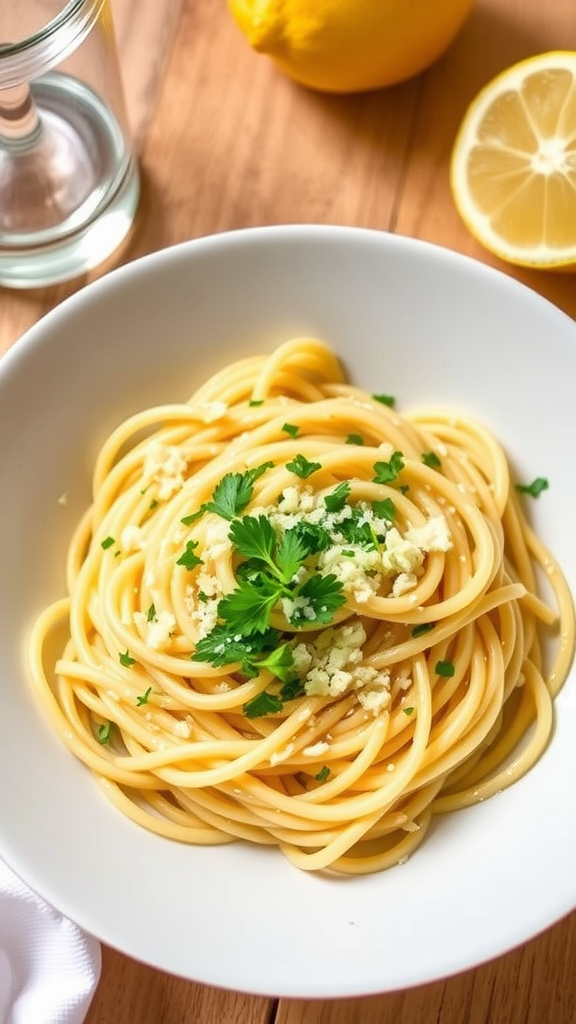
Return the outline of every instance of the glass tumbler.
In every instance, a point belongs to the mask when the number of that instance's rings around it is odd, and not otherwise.
[[[122,84],[108,0],[0,0],[0,285],[18,288],[43,286],[67,280],[91,269],[111,255],[129,233],[138,206],[139,176],[126,117]]]

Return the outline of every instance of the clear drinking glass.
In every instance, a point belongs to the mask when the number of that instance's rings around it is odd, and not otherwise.
[[[102,262],[121,244],[132,226],[139,198],[139,176],[126,117],[122,85],[108,0],[0,0],[0,284],[18,288],[42,286],[73,278]]]

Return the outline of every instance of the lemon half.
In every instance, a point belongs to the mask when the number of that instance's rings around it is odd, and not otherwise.
[[[432,64],[453,40],[469,14],[473,0],[228,0],[229,9],[238,25],[254,49],[270,56],[284,72],[302,84],[321,91],[344,93],[377,89],[407,79]]]
[[[526,59],[498,75],[476,97],[465,114],[452,151],[450,178],[452,192],[458,211],[473,236],[487,249],[510,263],[542,269],[576,269],[576,52],[549,52]]]

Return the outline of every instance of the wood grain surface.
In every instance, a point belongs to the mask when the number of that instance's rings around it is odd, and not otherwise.
[[[500,70],[520,58],[551,49],[576,49],[576,9],[573,0],[477,0],[471,17],[451,49],[426,73],[400,86],[366,95],[341,97],[313,94],[281,76],[266,58],[252,54],[220,0],[113,0],[131,115],[135,128],[143,178],[142,200],[134,232],[122,251],[91,277],[138,256],[185,239],[250,225],[296,222],[350,224],[371,227],[426,239],[474,256],[523,281],[576,318],[576,278],[514,269],[492,258],[474,242],[458,218],[450,196],[447,171],[450,151],[463,111],[478,89]],[[576,917],[575,913],[524,946],[492,962],[452,978],[404,992],[347,1001],[278,1001],[217,990],[166,975],[105,948],[101,981],[87,1018],[89,1024],[364,1024],[576,1024]],[[0,291],[0,352],[9,347],[37,318],[89,280],[85,277],[70,284],[29,292]]]

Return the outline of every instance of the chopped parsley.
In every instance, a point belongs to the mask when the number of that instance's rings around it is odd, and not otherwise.
[[[103,540],[101,542],[101,547],[105,550],[112,546],[115,542],[115,540],[112,536],[108,536]]]
[[[528,495],[535,498],[539,496],[543,491],[548,489],[549,485],[549,481],[543,477],[537,477],[529,484],[524,484],[520,483],[516,484],[516,490],[520,493]]]
[[[439,660],[435,666],[435,671],[437,675],[444,677],[450,677],[454,676],[455,672],[455,666],[451,661]]]
[[[199,510],[190,517],[186,517],[181,521],[188,524],[196,519],[206,511],[212,512],[229,521],[233,520],[243,512],[251,500],[255,481],[269,468],[273,468],[274,462],[268,461],[243,473],[226,473],[214,489],[211,500],[203,504]]]
[[[183,567],[189,571],[202,563],[202,559],[194,553],[195,549],[198,545],[198,542],[190,539],[186,544],[185,550],[177,561],[176,564]]]
[[[441,467],[441,461],[438,455],[434,451],[430,451],[422,454],[422,460],[426,466],[437,469]]]
[[[387,498],[381,501],[376,501],[372,502],[372,509],[374,513],[378,518],[392,522],[395,520],[396,514],[396,508],[392,499],[391,498]]]
[[[412,630],[412,637],[417,638],[425,634],[434,629],[434,623],[422,623],[415,626]]]
[[[146,613],[146,621],[149,623],[156,619],[156,612],[155,605],[152,603],[149,607]]]
[[[317,782],[322,783],[326,781],[329,777],[331,772],[328,766],[324,765],[318,772],[314,777]]]
[[[287,422],[283,424],[282,430],[286,433],[293,438],[297,437],[300,431],[300,426],[292,424]]]
[[[97,738],[99,743],[103,745],[109,744],[111,737],[112,726],[112,722],[108,721],[99,725],[97,732]]]
[[[336,513],[342,511],[347,501],[350,491],[350,485],[348,481],[342,481],[331,493],[325,496],[324,503],[326,508],[329,513]]]
[[[136,706],[142,706],[148,703],[149,698],[152,691],[151,685],[143,694],[136,697]]]
[[[286,468],[302,479],[306,479],[315,472],[322,468],[320,463],[309,461],[303,454],[297,454],[292,461],[286,464]]]
[[[263,399],[259,400],[251,399],[248,403],[249,407],[256,407],[260,406],[264,404],[264,400]]]
[[[125,667],[132,667],[135,663],[135,659],[131,657],[128,650],[123,653],[119,653],[119,660],[121,665]]]
[[[380,461],[374,464],[375,476],[372,481],[379,484],[386,484],[395,481],[398,475],[405,465],[403,455],[400,451],[395,451],[388,462]]]
[[[412,706],[410,706],[402,709],[405,715],[410,716],[414,713],[415,708]]]
[[[276,713],[282,710],[283,706],[282,700],[278,697],[263,690],[262,692],[243,705],[243,713],[248,718],[254,718]]]
[[[395,406],[396,399],[395,396],[387,394],[372,394],[372,399],[379,403],[387,406],[391,408]]]
[[[364,446],[364,438],[360,434],[354,433],[349,433],[345,441],[346,444],[351,445]]]

